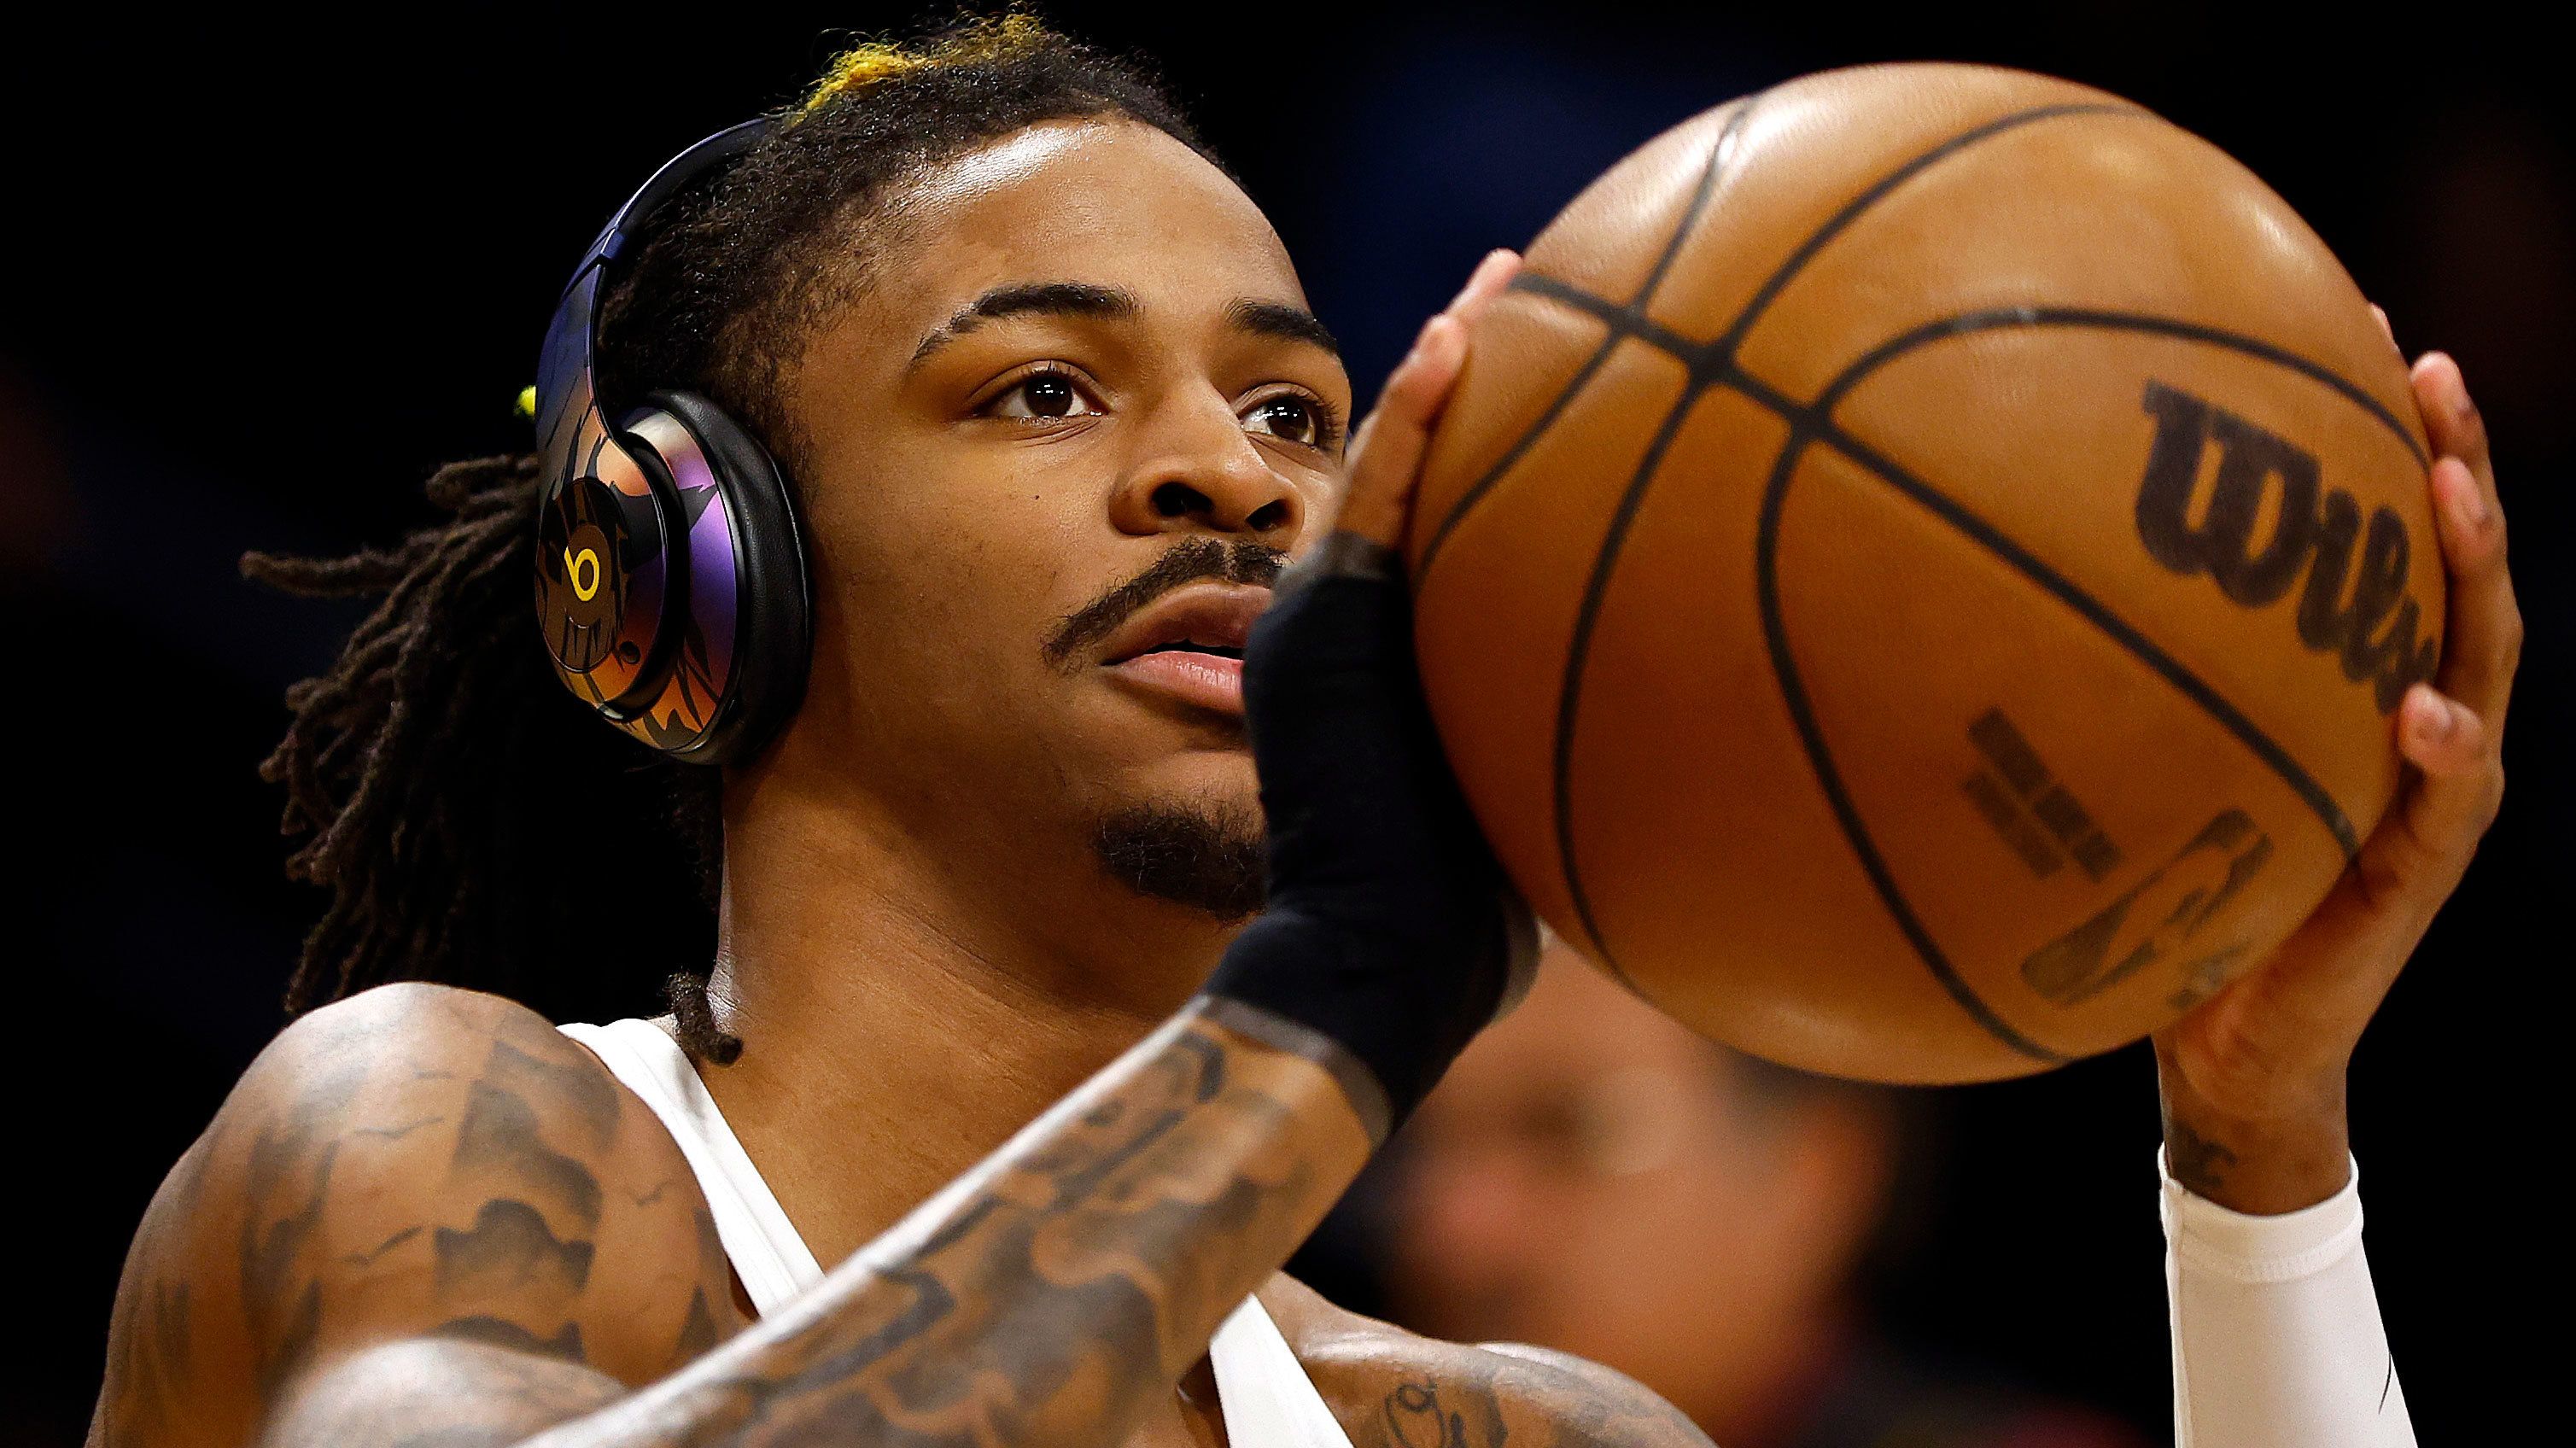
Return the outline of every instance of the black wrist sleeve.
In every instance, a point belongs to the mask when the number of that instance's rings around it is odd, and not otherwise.
[[[1246,647],[1246,704],[1268,830],[1269,908],[1235,940],[1207,987],[1208,995],[1251,1005],[1327,1037],[1364,1066],[1385,1094],[1390,1128],[1402,1121],[1465,1045],[1526,983],[1537,953],[1534,924],[1490,855],[1441,753],[1415,672],[1409,596],[1392,550],[1337,532],[1289,573]]]

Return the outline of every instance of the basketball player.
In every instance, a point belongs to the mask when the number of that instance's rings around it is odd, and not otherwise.
[[[524,458],[459,465],[432,482],[457,519],[393,552],[266,571],[319,590],[391,590],[330,674],[303,686],[274,768],[313,839],[300,866],[335,892],[297,987],[312,1009],[263,1053],[155,1198],[125,1268],[94,1440],[120,1444],[852,1443],[1655,1444],[1703,1441],[1675,1412],[1618,1375],[1546,1352],[1433,1343],[1337,1312],[1276,1269],[1504,996],[1525,932],[1442,766],[1411,678],[1406,594],[1389,561],[1429,426],[1463,359],[1468,321],[1512,274],[1497,256],[1423,333],[1345,458],[1348,383],[1265,218],[1132,72],[1014,19],[913,51],[862,48],[745,151],[630,223],[599,299],[597,382],[615,417],[653,397],[734,478],[780,462],[802,512],[745,550],[810,567],[811,644],[793,638],[794,576],[742,579],[746,664],[811,666],[798,706],[732,757],[719,792],[581,716],[531,646],[530,576],[547,581],[548,647],[578,654],[580,612],[606,586],[592,542],[535,557],[542,468]],[[2458,599],[2445,689],[2408,702],[2402,738],[2428,777],[2316,928],[2167,1040],[2173,1169],[2218,1211],[2302,1208],[2345,1191],[2340,1063],[2490,813],[2511,613],[2484,453],[2448,362],[2425,364]],[[667,876],[654,876],[633,797],[678,789],[689,838],[722,853],[712,974],[680,990],[672,1019],[558,1031],[522,1005],[447,983],[650,972],[684,947]],[[2255,1374],[2280,1402],[2318,1394],[2297,1350]],[[1289,556],[1302,579],[1254,622]],[[2187,1341],[2194,1377],[2230,1343]]]

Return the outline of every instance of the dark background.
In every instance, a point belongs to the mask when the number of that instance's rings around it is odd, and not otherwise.
[[[21,1224],[0,1259],[23,1323],[0,1360],[0,1438],[71,1443],[87,1419],[119,1255],[154,1184],[280,1020],[278,991],[316,900],[282,883],[275,797],[251,772],[281,727],[283,686],[324,663],[351,613],[262,595],[235,577],[243,548],[340,550],[429,520],[417,484],[438,460],[525,447],[512,407],[563,274],[608,211],[661,159],[701,134],[791,96],[847,31],[906,24],[911,7],[793,5],[574,9],[461,6],[306,22],[98,3],[17,19],[0,65],[9,159],[0,226],[0,626],[6,626],[13,1018],[11,1132]],[[2558,985],[2572,958],[2565,930],[2571,612],[2568,476],[2576,426],[2560,377],[2576,310],[2576,137],[2554,48],[2466,5],[2371,21],[2297,22],[2238,4],[2078,6],[1482,7],[1055,8],[1077,34],[1150,52],[1277,222],[1365,392],[1485,247],[1524,243],[1589,176],[1674,120],[1799,71],[1883,58],[1973,59],[2052,71],[2126,93],[2234,151],[2301,209],[2391,313],[2405,345],[2454,350],[2492,421],[2529,628],[2503,821],[2360,1054],[2353,1090],[2377,1281],[2425,1441],[2462,1441],[2531,1404],[2519,1306],[2559,1275],[2537,1174],[2560,1140]],[[1948,1141],[1921,1251],[1885,1295],[1909,1337],[2166,1431],[2166,1345],[2149,1153],[2156,1139],[2151,1066],[2136,1049],[2031,1081],[1940,1093]],[[1334,1254],[1317,1272],[1366,1303],[1365,1255]]]

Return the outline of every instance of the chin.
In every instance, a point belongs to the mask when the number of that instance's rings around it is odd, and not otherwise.
[[[1093,832],[1094,853],[1110,877],[1144,898],[1181,906],[1217,924],[1231,925],[1250,918],[1264,904],[1265,856],[1262,821],[1255,797],[1183,794],[1144,799],[1110,810],[1100,818]]]

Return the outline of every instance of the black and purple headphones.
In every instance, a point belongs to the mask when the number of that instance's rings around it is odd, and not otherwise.
[[[585,254],[559,301],[544,342],[534,407],[542,464],[536,563],[537,614],[560,679],[611,724],[676,759],[713,765],[746,758],[776,733],[802,698],[810,653],[810,587],[793,499],[777,462],[714,403],[688,392],[656,391],[612,428],[598,408],[594,371],[598,303],[612,268],[656,210],[695,178],[751,148],[771,124],[757,119],[718,132],[665,163],[617,213]]]

